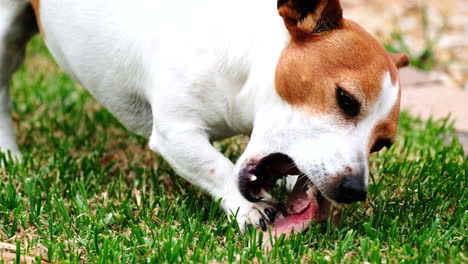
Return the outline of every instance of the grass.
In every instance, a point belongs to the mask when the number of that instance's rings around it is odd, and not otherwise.
[[[235,223],[230,223],[219,208],[219,204],[189,185],[174,173],[163,160],[148,150],[146,140],[128,132],[105,110],[55,66],[38,37],[29,44],[27,62],[15,76],[13,83],[14,108],[19,142],[24,158],[23,164],[8,164],[0,173],[0,241],[13,245],[17,255],[33,256],[37,262],[71,263],[171,263],[177,262],[206,263],[228,262],[245,263],[382,263],[468,263],[467,224],[468,185],[468,161],[453,133],[452,125],[446,120],[421,121],[402,114],[399,139],[392,149],[378,153],[371,160],[371,179],[369,202],[351,205],[345,209],[343,218],[337,227],[327,223],[313,225],[308,231],[280,241],[269,251],[263,250],[253,232],[241,236]],[[217,143],[218,147],[232,159],[237,159],[242,149],[242,138]]]

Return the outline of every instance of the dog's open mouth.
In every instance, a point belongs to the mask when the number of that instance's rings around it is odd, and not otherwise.
[[[339,205],[338,205],[324,197],[320,192],[296,166],[290,157],[281,153],[274,153],[262,158],[257,164],[250,164],[242,171],[240,177],[240,191],[250,202],[257,202],[262,200],[262,193],[270,191],[279,179],[291,175],[300,175],[288,197],[284,210],[279,210],[275,216],[275,220],[271,225],[271,231],[273,235],[289,234],[293,231],[297,233],[305,230],[314,222],[326,221],[332,213],[332,219],[335,223],[339,221],[340,215]]]

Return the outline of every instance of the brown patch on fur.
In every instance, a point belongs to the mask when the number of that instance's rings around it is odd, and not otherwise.
[[[300,40],[305,38],[310,34],[317,34],[337,28],[341,26],[342,10],[341,6],[338,0],[316,1],[292,0],[278,0],[278,12],[283,18],[285,23],[293,38]]]
[[[409,57],[407,54],[403,53],[400,53],[396,54],[390,54],[391,57],[393,61],[397,68],[401,68],[409,65],[410,61],[409,62]]]
[[[35,15],[38,27],[40,32],[43,37],[45,37],[41,22],[40,15],[40,0],[30,0],[30,2],[34,10]]]
[[[336,102],[335,91],[337,86],[342,87],[360,101],[362,106],[361,113],[365,113],[368,108],[373,105],[381,91],[384,73],[389,71],[393,83],[397,82],[398,72],[390,56],[380,43],[357,24],[349,20],[340,21],[343,27],[320,34],[310,35],[305,39],[301,40],[293,39],[283,52],[277,66],[276,73],[276,89],[281,98],[291,105],[303,108],[308,112],[317,113],[331,113],[339,110]]]
[[[215,169],[210,169],[209,172],[209,174],[213,175],[215,173]]]
[[[397,101],[388,115],[387,118],[379,122],[375,127],[372,132],[369,140],[368,151],[369,153],[373,146],[378,140],[383,139],[387,139],[393,142],[396,136],[398,128],[398,123],[400,112],[400,105],[401,91],[400,89]]]

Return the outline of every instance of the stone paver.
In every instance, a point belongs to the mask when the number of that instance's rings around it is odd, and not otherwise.
[[[455,126],[457,130],[464,132],[468,132],[468,93],[458,88],[435,83],[428,83],[428,84],[417,86],[406,86],[402,84],[402,109],[408,110],[411,114],[419,116],[423,118],[427,118],[431,116],[438,118],[447,117],[449,114],[456,122]],[[406,82],[402,80],[402,83]]]
[[[442,83],[440,79],[436,76],[413,67],[405,67],[401,69],[400,69],[399,73],[400,81],[401,86],[405,88],[417,87],[426,86],[430,86],[440,84]]]
[[[400,77],[402,86],[402,109],[409,111],[413,115],[418,116],[425,119],[429,117],[442,118],[449,116],[455,121],[455,127],[459,134],[460,142],[464,145],[465,151],[468,155],[468,92],[453,86],[445,85],[429,74],[416,69],[408,68],[401,71]]]
[[[402,108],[407,110],[414,115],[421,116],[422,118],[426,118],[433,116],[437,118],[441,118],[449,115],[456,121],[455,128],[460,131],[468,132],[468,93],[456,88],[439,85],[434,86],[429,86],[417,88],[403,88],[402,93]]]

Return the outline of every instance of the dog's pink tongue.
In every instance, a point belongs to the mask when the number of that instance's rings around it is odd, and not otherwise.
[[[319,207],[317,199],[317,190],[315,188],[309,188],[307,177],[300,177],[298,180],[289,197],[287,205],[287,211],[289,215],[285,217],[280,214],[278,215],[276,220],[271,227],[271,234],[276,237],[285,234],[288,236],[294,231],[296,233],[306,230],[312,222],[318,218],[319,212]]]
[[[290,235],[293,231],[296,233],[300,232],[305,231],[316,217],[318,213],[318,206],[316,202],[310,202],[303,211],[297,214],[291,214],[275,221],[272,227],[272,232],[275,236],[279,236],[281,234],[286,234],[286,236]]]

